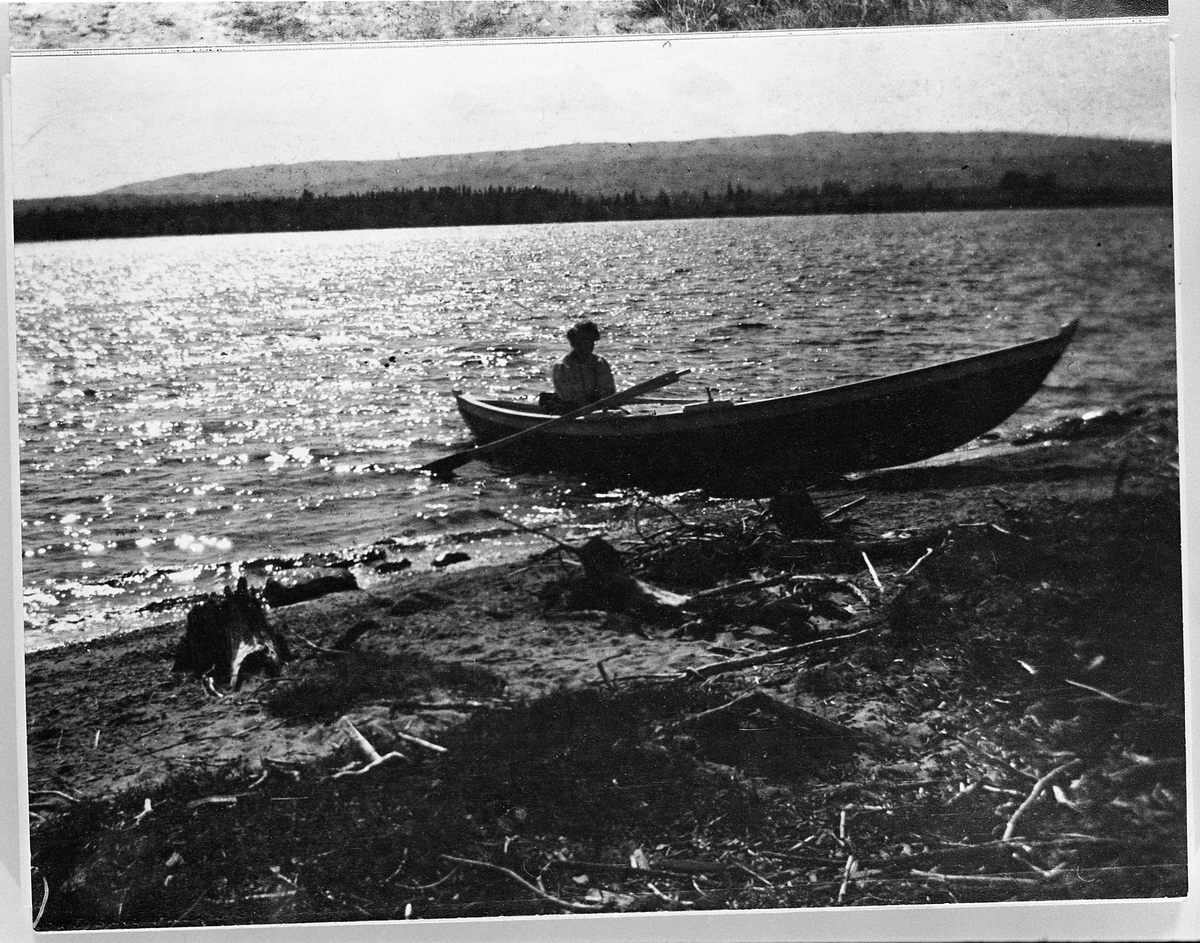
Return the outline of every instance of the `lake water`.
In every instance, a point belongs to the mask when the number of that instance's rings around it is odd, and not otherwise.
[[[23,559],[27,648],[46,647],[165,617],[155,601],[184,600],[228,583],[238,566],[337,550],[351,552],[387,540],[388,555],[416,559],[466,539],[482,550],[499,533],[493,510],[528,524],[584,527],[603,518],[605,502],[579,480],[508,474],[477,463],[449,482],[432,481],[414,469],[468,441],[448,392],[454,387],[522,397],[547,388],[548,365],[565,352],[564,329],[584,316],[602,325],[601,346],[623,386],[677,367],[693,371],[671,394],[766,396],[873,376],[988,350],[1051,333],[1070,318],[1082,318],[1082,332],[1044,388],[1006,429],[1106,406],[1174,404],[1175,384],[1172,217],[1168,208],[741,219],[170,238],[17,245],[16,250]]]

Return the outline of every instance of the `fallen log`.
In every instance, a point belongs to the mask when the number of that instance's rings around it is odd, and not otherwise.
[[[356,590],[358,586],[355,576],[346,570],[333,568],[303,568],[289,572],[282,572],[268,580],[263,591],[263,600],[272,607],[281,607],[315,599],[332,593]]]

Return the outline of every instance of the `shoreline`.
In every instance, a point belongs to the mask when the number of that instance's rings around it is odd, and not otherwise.
[[[412,850],[388,866],[414,888],[448,877],[444,855],[465,860],[442,891],[402,891],[371,874],[368,910],[331,916],[320,894],[343,900],[340,879],[318,866],[304,894],[247,872],[227,894],[207,894],[191,917],[203,923],[395,918],[397,893],[422,917],[563,911],[478,863],[537,868],[558,834],[569,838],[568,860],[619,861],[622,848],[644,847],[653,867],[669,871],[675,857],[742,864],[761,875],[782,849],[781,822],[802,838],[834,808],[885,807],[894,810],[860,836],[855,859],[887,876],[902,858],[896,828],[922,831],[925,850],[900,877],[824,881],[825,868],[851,867],[834,840],[814,883],[766,873],[775,891],[708,887],[701,897],[666,878],[656,886],[679,907],[826,906],[847,896],[901,903],[1162,895],[1186,881],[1186,859],[1168,836],[1182,830],[1182,626],[1174,420],[1159,412],[1078,438],[979,452],[965,459],[873,473],[811,492],[833,529],[821,538],[783,538],[761,504],[696,498],[631,510],[608,535],[638,580],[689,598],[746,579],[767,580],[717,606],[683,613],[618,605],[585,594],[578,565],[556,546],[504,562],[400,574],[370,589],[337,593],[270,611],[293,654],[278,679],[252,675],[240,690],[213,697],[194,677],[170,672],[182,622],[26,655],[33,864],[53,888],[43,928],[163,925],[202,895],[207,865],[182,847],[180,906],[161,866],[181,829],[238,826],[257,856],[285,839],[266,814],[308,795],[301,841],[323,846],[314,862],[343,860],[347,810],[382,788],[420,819],[388,840]],[[1055,782],[1067,804],[1039,801],[1028,814],[1055,843],[1021,853],[1042,869],[993,870],[946,898],[927,866],[956,842],[991,848],[1038,776],[1068,760],[1077,773]],[[652,906],[626,879],[603,881],[593,867],[589,884],[564,877],[553,897],[609,909]],[[770,814],[735,844],[710,844],[737,803]],[[1117,847],[1149,871],[1121,892],[1095,854]],[[650,820],[595,776],[636,778],[650,776],[638,793],[658,811]],[[738,734],[688,726],[740,704],[751,711]],[[608,797],[611,813],[580,818],[572,776]],[[408,757],[364,773],[347,721],[379,752]],[[801,717],[825,732],[817,739],[774,741],[770,728]],[[673,817],[715,803],[687,840]],[[359,638],[343,657],[320,654],[350,628]],[[613,741],[576,770],[571,755]],[[1131,618],[1142,659],[1127,659]],[[751,742],[765,709],[778,715]],[[1152,847],[1130,837],[1137,830],[1157,838]],[[994,762],[1007,754],[1021,773]]]
[[[140,632],[150,632],[180,623],[186,616],[188,610],[213,593],[202,589],[154,600],[134,607],[101,609],[63,621],[75,626],[81,637],[57,640],[66,631],[41,628],[25,632],[24,657],[81,645],[87,645]],[[391,561],[394,571],[411,575],[437,573],[440,569],[434,562],[440,554],[468,547],[476,550],[469,560],[454,565],[459,570],[517,560],[535,550],[536,538],[513,533],[499,536],[489,532],[432,535],[427,542],[403,546],[400,561]],[[390,543],[386,539],[370,546],[358,545],[317,553],[307,553],[266,563],[259,561],[237,561],[218,564],[210,568],[228,574],[215,591],[226,585],[233,585],[242,573],[253,573],[253,586],[260,590],[269,578],[295,570],[334,569],[356,572],[356,578],[365,578],[365,590],[387,578],[360,561],[362,557]],[[135,623],[128,627],[105,630],[96,627],[111,622]]]
[[[233,586],[240,575],[248,575],[252,588],[261,590],[267,580],[293,570],[334,569],[353,573],[363,589],[396,581],[374,568],[383,561],[385,573],[403,571],[408,578],[440,572],[436,559],[446,553],[466,552],[468,559],[451,564],[456,572],[477,567],[515,563],[552,545],[553,537],[542,537],[535,528],[521,528],[499,517],[488,529],[430,533],[425,539],[385,537],[370,544],[356,544],[299,554],[294,557],[229,561],[202,565],[215,574],[206,581],[216,584],[212,590],[198,589],[132,606],[94,609],[89,613],[73,613],[23,633],[25,656],[161,628],[181,622],[189,609],[224,586]],[[1143,417],[1163,414],[1165,407],[1153,405],[1126,405],[1063,415],[1044,425],[1025,425],[1004,437],[991,433],[957,450],[903,467],[908,470],[933,469],[1010,456],[1057,441],[1090,437],[1121,424],[1138,423]],[[542,528],[546,533],[604,531],[605,523],[579,513],[560,524],[550,523]],[[129,571],[106,581],[125,580],[143,571]],[[104,628],[104,623],[127,623],[130,627]],[[894,470],[884,469],[867,475],[885,475]],[[155,571],[160,576],[175,571],[169,568]],[[71,631],[80,633],[79,637],[63,638]],[[854,482],[861,474],[848,476],[847,482]],[[48,628],[70,624],[74,629]]]

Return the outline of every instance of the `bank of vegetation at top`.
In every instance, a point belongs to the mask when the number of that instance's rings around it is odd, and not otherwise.
[[[1059,18],[1168,15],[1167,0],[747,0],[634,0],[632,7],[635,18],[661,18],[672,31],[698,31],[908,26],[950,23],[999,22]]]
[[[1037,177],[1016,170],[1005,174],[994,188],[926,188],[910,190],[898,185],[874,185],[858,191],[833,181],[814,188],[790,187],[780,192],[763,192],[729,184],[723,193],[639,194],[589,195],[537,187],[475,189],[463,186],[319,197],[306,190],[298,197],[218,199],[187,203],[135,200],[119,206],[46,207],[14,214],[15,238],[18,242],[184,235],[622,221],[852,213],[871,213],[1170,204],[1170,189],[1102,187],[1073,188],[1060,186],[1052,175]]]
[[[275,0],[269,3],[213,2],[187,4],[151,2],[9,3],[7,7],[13,49],[53,49],[87,47],[216,46],[244,43],[275,43],[469,39],[523,36],[581,36],[647,33],[906,26],[1128,16],[1166,16],[1169,0],[609,0],[600,4],[591,0],[475,0],[459,3],[376,0]]]

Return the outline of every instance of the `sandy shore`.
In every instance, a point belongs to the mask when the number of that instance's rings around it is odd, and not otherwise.
[[[246,812],[295,788],[358,790],[424,783],[424,804],[452,801],[431,786],[452,777],[488,777],[491,750],[535,718],[546,739],[504,749],[549,784],[542,799],[479,799],[516,790],[525,773],[496,767],[486,785],[457,796],[454,818],[480,823],[478,833],[435,836],[421,855],[388,843],[390,880],[412,889],[446,878],[438,889],[400,894],[422,916],[646,907],[819,906],[857,896],[861,903],[1102,897],[1109,886],[1083,874],[1150,854],[1129,835],[1182,832],[1182,628],[1174,417],[1142,415],[1074,424],[1015,447],[1010,442],[812,490],[830,529],[814,539],[782,536],[762,504],[688,499],[632,505],[609,535],[635,577],[685,597],[750,578],[776,582],[682,611],[631,609],[585,598],[573,554],[552,543],[526,559],[482,567],[396,572],[361,589],[276,608],[268,614],[293,655],[279,678],[252,676],[239,690],[211,693],[194,677],[170,670],[184,625],[177,623],[27,657],[28,742],[35,867],[53,890],[43,927],[163,924],[190,906],[187,922],[392,918],[401,904],[345,903],[331,877],[320,893],[250,882],[217,895],[158,874],[151,894],[139,869],[149,846],[168,861],[184,819],[153,837],[174,801],[193,818],[210,802]],[[617,705],[638,715],[614,741],[636,743],[637,763],[670,763],[690,791],[672,807],[712,805],[711,821],[684,839],[663,820],[660,834],[612,799],[612,834],[573,849],[627,868],[631,850],[645,848],[667,875],[678,856],[751,869],[748,887],[717,894],[712,882],[632,891],[628,876],[581,882],[569,873],[539,894],[485,868],[543,868],[566,855],[560,842],[598,827],[537,805],[613,756],[577,771],[550,743],[594,743],[589,725]],[[911,858],[904,891],[830,878],[820,869],[847,870],[846,838],[820,839],[811,822],[851,798],[895,818],[873,835],[874,875],[902,856],[993,844],[1037,778],[1066,763],[1055,792],[1033,797],[1056,849],[1018,874],[930,891],[930,859]],[[804,760],[782,756],[794,747],[670,734],[711,708],[736,702],[792,720],[809,714],[846,748]],[[704,831],[727,828],[730,781],[753,803],[791,809],[722,846]],[[1182,840],[1156,844],[1155,879],[1121,883],[1128,897],[1168,893],[1184,879]],[[788,815],[829,862],[778,874],[791,851],[769,839]],[[333,777],[363,767],[346,719],[381,753],[404,752],[403,771]],[[331,809],[311,801],[330,844],[313,861],[344,855]],[[353,626],[362,632],[347,655],[321,652]],[[99,832],[119,843],[148,828],[136,853],[96,844]],[[895,830],[918,814],[932,837],[903,839]],[[928,824],[931,801],[956,814],[937,826]],[[745,668],[704,668],[756,656]],[[201,900],[169,897],[181,884]],[[1097,864],[1096,848],[1123,848]],[[447,860],[466,860],[448,880]]]

